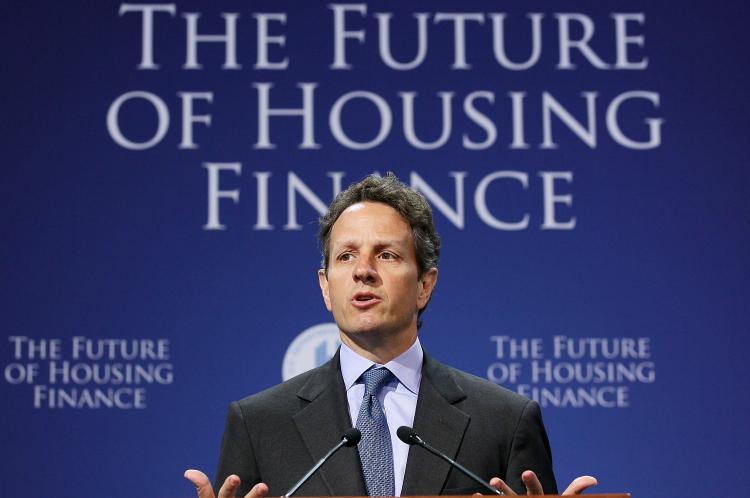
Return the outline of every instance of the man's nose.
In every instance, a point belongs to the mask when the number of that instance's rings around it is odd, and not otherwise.
[[[358,260],[354,270],[353,276],[355,281],[360,281],[364,283],[373,283],[378,279],[378,274],[373,263],[372,259],[363,257]]]

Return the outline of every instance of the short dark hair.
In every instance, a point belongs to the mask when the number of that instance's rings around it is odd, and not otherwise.
[[[362,202],[376,202],[385,204],[396,210],[411,227],[415,250],[419,278],[432,267],[437,268],[440,251],[440,239],[434,225],[430,206],[422,194],[413,190],[399,180],[393,173],[389,172],[384,178],[372,174],[360,181],[351,185],[337,195],[330,205],[328,210],[319,220],[319,237],[322,253],[322,268],[327,271],[330,248],[330,234],[333,226],[345,209],[353,205]]]

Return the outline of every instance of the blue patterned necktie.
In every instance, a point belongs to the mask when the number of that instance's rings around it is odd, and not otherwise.
[[[383,408],[378,400],[378,396],[383,386],[393,378],[393,374],[385,368],[379,368],[366,371],[362,376],[365,386],[365,392],[357,419],[356,426],[362,433],[362,438],[358,446],[367,491],[369,496],[393,496],[395,487],[392,449],[389,429]]]

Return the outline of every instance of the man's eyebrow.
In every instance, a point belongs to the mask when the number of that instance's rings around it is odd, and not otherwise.
[[[356,247],[358,244],[358,242],[350,239],[351,240],[334,240],[332,246],[336,248],[347,247]]]
[[[403,247],[408,245],[408,241],[394,239],[392,240],[380,240],[375,242],[374,246],[379,249],[387,247]],[[361,241],[352,239],[347,240],[335,241],[334,240],[333,247],[337,249],[342,248],[352,248],[361,246]]]
[[[395,247],[403,247],[409,244],[408,243],[408,242],[401,240],[388,240],[384,241],[378,241],[375,245],[376,248]]]

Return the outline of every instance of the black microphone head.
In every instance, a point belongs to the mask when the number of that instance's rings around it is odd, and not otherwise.
[[[341,439],[345,441],[344,446],[351,447],[357,445],[361,439],[361,433],[359,429],[355,428],[349,428],[343,435]]]
[[[415,430],[411,427],[406,426],[402,426],[397,429],[397,435],[400,440],[405,443],[409,445],[413,445],[418,443],[420,438]]]

